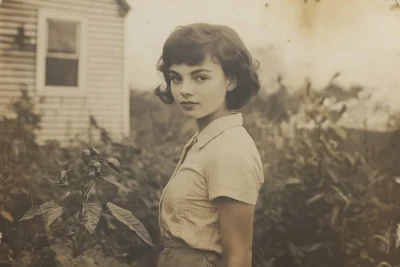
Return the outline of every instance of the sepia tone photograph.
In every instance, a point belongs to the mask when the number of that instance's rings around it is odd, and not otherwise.
[[[400,267],[400,0],[92,0],[0,0],[0,267]]]

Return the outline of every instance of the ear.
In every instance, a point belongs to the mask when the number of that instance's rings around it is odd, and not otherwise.
[[[237,80],[236,77],[232,77],[234,76],[228,78],[228,85],[227,90],[228,92],[232,91],[236,88],[237,84]]]

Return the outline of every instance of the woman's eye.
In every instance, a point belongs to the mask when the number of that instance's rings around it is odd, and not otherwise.
[[[198,76],[197,78],[196,76],[196,81],[201,82],[207,80],[208,78],[204,76]]]
[[[173,83],[176,83],[180,82],[180,78],[178,77],[172,77],[170,78]]]

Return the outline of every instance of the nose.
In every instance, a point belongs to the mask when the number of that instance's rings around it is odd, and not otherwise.
[[[187,83],[183,83],[180,92],[182,96],[190,96],[194,94],[194,93],[193,89],[191,85]]]

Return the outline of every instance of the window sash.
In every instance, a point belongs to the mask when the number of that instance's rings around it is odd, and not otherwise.
[[[64,59],[72,59],[79,60],[79,56],[78,54],[74,54],[58,53],[50,53],[48,52],[46,56],[47,58]]]
[[[36,90],[39,95],[70,96],[86,95],[87,91],[86,83],[87,83],[87,34],[88,20],[84,14],[69,13],[64,11],[41,8],[39,10],[38,37],[36,59],[37,72],[36,75]],[[60,53],[48,52],[49,32],[49,21],[53,20],[65,22],[77,23],[77,27],[76,36],[77,34],[76,45],[76,49],[75,53]],[[78,60],[78,71],[77,86],[56,86],[46,85],[46,63],[50,59]]]
[[[80,28],[81,22],[79,21],[74,21],[62,19],[53,19],[49,18],[46,20],[47,34],[47,43],[46,41],[47,47],[47,52],[54,53],[76,54],[79,54],[79,50],[80,42],[79,43],[80,37]],[[71,25],[74,27],[75,34],[74,39],[75,37],[74,43],[75,47],[72,48],[76,51],[72,52],[50,52],[49,49],[49,45],[53,40],[51,39],[50,32],[50,26],[51,24],[60,26]]]

